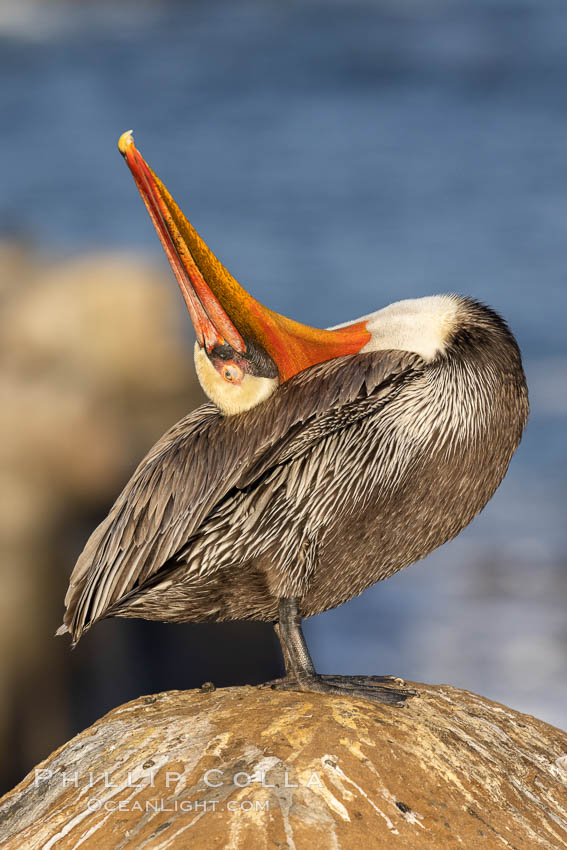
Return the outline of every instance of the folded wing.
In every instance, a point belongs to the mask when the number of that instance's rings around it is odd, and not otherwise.
[[[234,490],[251,486],[272,468],[295,459],[329,434],[375,411],[377,404],[386,403],[391,393],[423,369],[424,363],[418,355],[397,351],[383,351],[337,358],[307,369],[283,384],[274,395],[253,409],[235,416],[222,416],[213,404],[203,405],[171,428],[156,444],[140,464],[105,519],[90,537],[73,571],[65,600],[66,608],[63,625],[57,634],[70,631],[74,642],[115,603],[135,588],[141,587],[184,546],[212,510]]]

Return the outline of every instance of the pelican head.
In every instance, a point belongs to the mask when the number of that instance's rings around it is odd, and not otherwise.
[[[280,384],[311,365],[342,355],[360,352],[372,337],[364,322],[355,322],[336,330],[325,330],[309,327],[279,314],[262,305],[247,292],[218,260],[185,217],[161,181],[147,164],[135,146],[131,130],[120,137],[118,146],[131,171],[172,268],[188,308],[196,334],[195,361],[198,377],[205,392],[224,414],[240,413],[265,400]]]
[[[435,296],[398,302],[355,321],[329,329],[313,328],[274,312],[257,301],[237,282],[211,251],[186,218],[164,185],[151,169],[135,146],[132,130],[120,136],[118,146],[131,171],[174,273],[189,311],[196,334],[194,354],[197,374],[204,391],[223,413],[229,415],[245,411],[267,399],[279,385],[310,366],[341,356],[384,349],[408,350],[419,354],[428,362],[443,353],[461,312],[457,296]]]

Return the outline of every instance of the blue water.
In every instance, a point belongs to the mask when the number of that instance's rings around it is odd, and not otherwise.
[[[567,419],[567,19],[563,2],[480,2],[345,2],[323,3],[161,3],[13,6],[0,12],[0,168],[0,233],[20,236],[59,254],[103,247],[137,249],[157,258],[160,248],[115,143],[119,134],[133,126],[139,147],[212,247],[240,281],[269,306],[310,324],[333,325],[397,299],[446,291],[466,292],[491,304],[506,316],[524,351],[534,413],[507,479],[485,512],[455,542],[351,603],[307,623],[308,636],[320,669],[347,672],[385,672],[465,686],[567,727],[566,423]]]

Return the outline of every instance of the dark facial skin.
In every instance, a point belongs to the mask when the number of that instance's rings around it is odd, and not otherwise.
[[[208,355],[210,361],[223,379],[230,383],[240,384],[247,373],[257,377],[264,377],[275,378],[278,374],[277,369],[272,359],[261,348],[247,341],[246,354],[240,354],[226,343],[221,346],[216,346]]]

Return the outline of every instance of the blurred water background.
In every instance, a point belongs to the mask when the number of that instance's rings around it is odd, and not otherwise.
[[[3,304],[1,389],[3,494],[0,643],[4,655],[0,719],[6,788],[76,731],[125,699],[157,690],[261,680],[278,672],[280,661],[269,627],[250,625],[172,627],[133,621],[103,621],[70,653],[66,640],[51,637],[60,621],[67,578],[89,532],[105,513],[136,462],[168,425],[201,400],[192,375],[190,324],[130,175],[116,150],[117,135],[133,126],[139,147],[214,251],[242,283],[266,305],[306,323],[331,326],[402,298],[455,290],[484,300],[504,314],[521,344],[531,393],[532,418],[507,478],[485,511],[457,540],[345,606],[307,621],[306,634],[321,672],[384,673],[465,687],[566,728],[567,724],[566,422],[567,418],[567,16],[560,0],[385,0],[374,2],[156,2],[113,4],[4,2],[0,8],[0,292]]]

